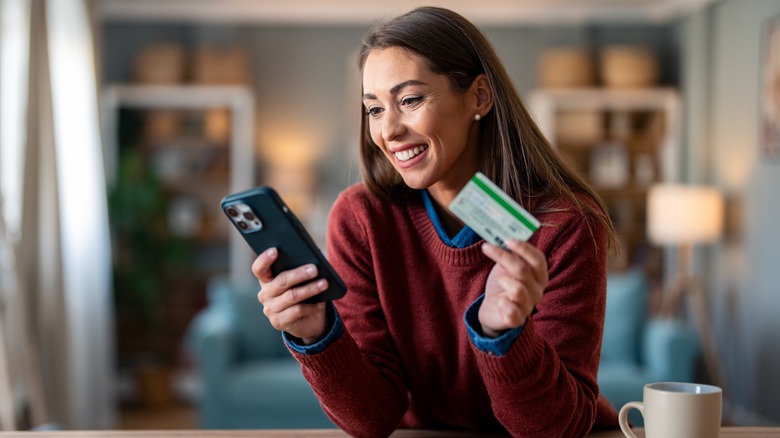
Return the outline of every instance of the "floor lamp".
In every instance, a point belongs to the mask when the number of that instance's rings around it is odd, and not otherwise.
[[[696,321],[705,366],[714,384],[723,388],[725,384],[708,315],[706,297],[701,284],[693,274],[691,267],[692,250],[693,246],[717,241],[722,236],[724,216],[724,202],[721,193],[713,187],[672,184],[659,184],[650,187],[647,200],[647,227],[649,240],[656,245],[673,246],[678,249],[678,264],[676,272],[662,295],[660,313],[666,317],[678,317],[681,311],[681,302],[684,298]]]

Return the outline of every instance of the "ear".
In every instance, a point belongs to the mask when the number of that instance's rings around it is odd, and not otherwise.
[[[475,114],[479,114],[483,117],[491,111],[493,107],[493,92],[487,77],[484,73],[477,76],[472,83],[471,89],[472,93],[475,97],[475,109],[474,107]]]

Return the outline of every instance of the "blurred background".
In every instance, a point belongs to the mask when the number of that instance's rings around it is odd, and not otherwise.
[[[152,0],[3,0],[0,7],[0,232],[0,427],[24,429],[47,424],[66,429],[137,428],[330,427],[277,336],[263,321],[249,267],[254,258],[219,210],[221,197],[265,183],[276,188],[323,249],[329,209],[339,192],[359,179],[357,151],[361,91],[356,56],[362,34],[374,23],[423,4],[409,0],[389,5],[350,1]],[[602,194],[619,231],[623,250],[610,258],[610,297],[626,297],[628,304],[609,301],[604,360],[620,355],[606,349],[624,346],[631,361],[620,370],[601,369],[604,391],[616,405],[662,374],[647,371],[657,356],[677,359],[675,378],[723,385],[730,424],[780,424],[780,350],[778,346],[780,215],[780,30],[780,0],[485,0],[427,2],[453,9],[475,22],[491,40],[531,113],[553,144]],[[670,319],[695,332],[688,350],[662,352],[643,345],[646,328]],[[614,339],[615,333],[630,333],[634,339]]]

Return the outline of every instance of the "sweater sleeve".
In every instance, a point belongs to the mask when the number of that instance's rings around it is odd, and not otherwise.
[[[513,436],[585,436],[591,429],[597,416],[598,385],[596,380],[600,355],[606,299],[606,229],[595,221],[588,223],[580,215],[568,214],[564,222],[547,227],[531,240],[546,253],[548,260],[549,282],[536,313],[527,323],[507,354],[502,356],[491,355],[474,348],[478,365],[491,398],[494,414]],[[599,402],[599,407],[609,406]]]
[[[390,435],[397,427],[408,407],[408,399],[405,380],[395,347],[390,338],[377,293],[370,245],[365,236],[364,227],[354,213],[355,206],[350,204],[349,197],[342,194],[334,204],[329,219],[327,241],[329,261],[349,287],[346,296],[334,303],[345,325],[345,332],[322,352],[315,354],[292,353],[302,366],[303,374],[309,382],[328,416],[343,430],[355,437],[378,437]],[[350,334],[350,329],[361,331],[361,345]]]

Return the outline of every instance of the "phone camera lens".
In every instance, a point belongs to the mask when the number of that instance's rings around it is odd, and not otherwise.
[[[226,210],[227,214],[232,217],[237,217],[239,214],[237,210],[233,207],[228,207]]]
[[[248,225],[246,222],[242,221],[238,221],[237,224],[238,228],[242,229],[240,230],[244,230],[248,229]]]
[[[254,221],[255,219],[255,217],[253,213],[251,212],[244,212],[243,216],[246,220],[250,221]]]

